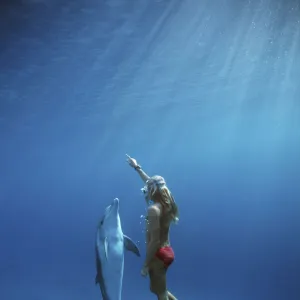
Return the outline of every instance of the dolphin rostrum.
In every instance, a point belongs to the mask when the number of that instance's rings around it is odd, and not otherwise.
[[[96,264],[97,272],[95,280],[95,284],[99,284],[103,299],[104,300],[121,300],[122,287],[124,264],[124,249],[129,250],[139,256],[141,255],[137,246],[130,238],[123,234],[121,224],[119,213],[119,199],[116,198],[105,210],[104,216],[98,224],[95,249],[96,251]]]

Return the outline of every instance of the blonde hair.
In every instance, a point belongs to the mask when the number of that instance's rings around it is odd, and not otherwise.
[[[153,189],[150,186],[150,196],[153,201],[161,204],[164,210],[171,218],[174,223],[177,223],[179,220],[179,211],[176,203],[170,191],[166,185],[165,183],[157,188]],[[155,181],[157,176],[153,176],[151,179]]]

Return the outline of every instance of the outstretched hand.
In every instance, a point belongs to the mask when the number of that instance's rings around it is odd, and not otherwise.
[[[138,165],[137,161],[133,158],[132,158],[127,154],[126,153],[127,159],[127,161],[129,165],[133,168],[136,168]]]

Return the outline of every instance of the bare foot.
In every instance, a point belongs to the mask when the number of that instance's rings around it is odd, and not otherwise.
[[[172,294],[168,291],[168,294],[169,300],[177,300],[177,298]]]

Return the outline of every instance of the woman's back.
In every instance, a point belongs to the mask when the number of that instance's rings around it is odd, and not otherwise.
[[[168,211],[165,211],[164,207],[159,203],[156,203],[158,204],[154,204],[160,209],[160,237],[161,247],[170,245],[170,240],[169,236],[170,226],[172,221],[172,217]]]

